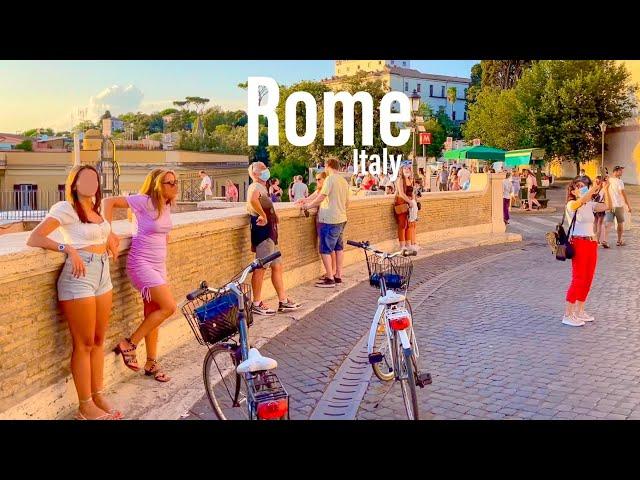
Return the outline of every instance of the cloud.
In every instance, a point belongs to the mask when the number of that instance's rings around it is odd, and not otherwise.
[[[103,90],[95,96],[90,97],[87,109],[87,118],[94,120],[98,118],[107,110],[115,116],[125,113],[139,111],[144,97],[143,91],[131,84],[124,87],[119,85],[114,85]]]

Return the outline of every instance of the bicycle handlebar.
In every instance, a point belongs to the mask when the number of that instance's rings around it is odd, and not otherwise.
[[[347,240],[347,244],[355,247],[364,249],[369,251],[379,256],[387,258],[392,258],[398,256],[402,256],[406,257],[411,256],[416,256],[418,252],[411,250],[406,250],[404,249],[400,251],[392,253],[383,252],[383,251],[372,248],[369,241],[359,242]]]
[[[277,251],[265,257],[257,259],[246,267],[238,278],[228,283],[224,286],[220,288],[210,288],[206,281],[202,281],[199,288],[186,295],[187,300],[191,301],[208,292],[217,293],[223,293],[230,290],[230,286],[234,284],[240,284],[244,283],[248,274],[259,268],[262,268],[272,261],[281,256],[281,251]]]

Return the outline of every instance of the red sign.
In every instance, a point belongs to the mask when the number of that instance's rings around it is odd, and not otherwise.
[[[419,134],[420,138],[420,145],[430,145],[432,142],[432,133],[428,132],[422,132]]]

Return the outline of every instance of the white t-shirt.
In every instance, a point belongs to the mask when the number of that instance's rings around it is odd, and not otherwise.
[[[622,180],[618,178],[614,177],[609,177],[609,190],[611,197],[612,205],[614,208],[623,207],[626,205],[624,198],[621,192],[624,190],[624,184]]]
[[[575,226],[571,233],[572,236],[594,236],[594,222],[595,218],[594,213],[594,209],[597,203],[592,201],[590,201],[578,208],[576,218]],[[568,222],[567,233],[569,233],[569,228],[575,212],[572,208],[578,201],[569,201],[566,207],[566,219]]]
[[[470,181],[471,174],[469,170],[465,168],[462,168],[458,173],[458,178],[461,186],[467,182]]]
[[[295,202],[308,196],[308,189],[307,185],[301,182],[299,183],[294,183],[292,187],[292,194],[293,198],[290,200]]]
[[[207,176],[203,177],[201,182],[200,189],[204,189],[204,194],[209,196],[213,196],[213,193],[211,187],[212,187],[212,183],[211,178],[207,175]]]
[[[66,201],[60,201],[52,206],[47,216],[56,219],[60,224],[59,228],[64,239],[64,243],[78,249],[93,245],[104,245],[106,242],[111,231],[111,226],[105,219],[101,224],[91,223],[82,223],[72,204]]]
[[[505,178],[502,183],[503,191],[503,198],[506,199],[510,199],[513,192],[513,184],[510,178]]]
[[[250,184],[247,190],[247,194],[246,209],[249,214],[253,216],[259,216],[259,214],[252,206],[250,201],[253,194],[256,189],[259,192],[261,196],[269,197],[268,191],[265,186],[255,181]]]

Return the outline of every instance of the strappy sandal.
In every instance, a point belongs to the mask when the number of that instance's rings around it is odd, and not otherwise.
[[[105,414],[95,418],[91,418],[91,419],[86,417],[78,410],[74,416],[75,421],[76,420],[114,420],[114,419],[113,415],[109,413],[105,413]],[[85,403],[92,401],[92,397],[89,398],[84,400],[80,400],[80,404]]]
[[[623,241],[619,241],[615,244],[618,246],[625,246],[625,242]]]
[[[106,412],[112,416],[114,420],[120,420],[124,418],[124,415],[118,410],[110,410],[112,411],[105,410]],[[104,390],[99,390],[99,391],[92,393],[92,398],[96,395],[102,395],[103,391]]]
[[[122,354],[122,356],[125,366],[136,372],[140,371],[140,366],[138,365],[136,353],[137,345],[133,344],[129,338],[125,338],[124,341],[128,343],[133,348],[125,349],[124,350],[119,346],[122,341],[115,347],[114,351],[118,354]]]
[[[155,359],[147,358],[147,361],[151,361],[153,366],[148,371],[145,367],[144,372],[145,370],[145,376],[153,376],[155,380],[163,383],[168,382],[171,378],[169,377],[163,372],[161,370],[158,363]]]

